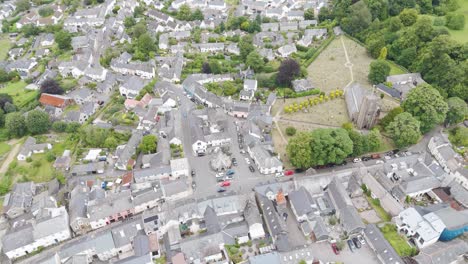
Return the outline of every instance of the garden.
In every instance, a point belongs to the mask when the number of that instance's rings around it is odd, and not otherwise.
[[[396,225],[390,224],[386,224],[380,228],[385,238],[392,246],[399,255],[403,257],[409,257],[414,256],[418,254],[418,250],[414,247],[410,245],[404,236],[398,233]]]

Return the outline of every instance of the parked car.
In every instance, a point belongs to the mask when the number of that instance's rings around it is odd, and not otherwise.
[[[379,159],[381,157],[380,154],[372,154],[371,157],[373,159]]]
[[[358,235],[357,237],[359,241],[361,244],[361,245],[365,245],[366,244],[365,240],[362,235]]]
[[[192,181],[192,189],[195,189],[196,187],[196,182],[194,181]]]
[[[241,149],[240,152],[241,154],[245,154],[247,152],[245,150]]]
[[[232,180],[233,179],[233,175],[227,175],[223,178],[226,180]]]
[[[355,163],[361,162],[361,159],[360,158],[356,158],[352,161]]]
[[[284,172],[284,175],[287,176],[292,176],[294,173],[294,171],[290,170],[288,170]]]
[[[227,177],[228,176],[235,174],[235,171],[231,169],[229,169],[226,173]]]
[[[239,165],[238,164],[236,158],[232,158],[232,164],[235,166]]]
[[[223,187],[227,187],[231,185],[231,182],[229,181],[224,180],[226,181],[221,182],[220,186]]]
[[[223,187],[219,187],[217,190],[218,193],[221,193],[226,191],[227,190]]]
[[[339,251],[337,247],[336,243],[332,243],[331,245],[333,252],[337,255],[339,255]]]
[[[222,173],[217,173],[216,176],[216,178],[220,178],[224,177],[224,173],[220,172]]]
[[[367,161],[371,160],[371,157],[365,156],[366,157],[362,157],[362,161]]]
[[[251,163],[249,158],[246,157],[245,160],[248,165],[250,165],[250,163]]]
[[[358,239],[357,237],[354,237],[352,240],[357,249],[361,248],[361,244]]]
[[[241,149],[243,149],[243,145],[241,144],[239,144],[239,149],[243,150]]]
[[[281,177],[285,175],[281,172],[279,172],[275,174],[275,177]]]
[[[249,169],[252,173],[256,171],[255,170],[253,166],[251,165],[250,164]]]
[[[194,177],[195,177],[196,174],[194,170],[191,170],[191,176]]]
[[[348,242],[347,243],[351,251],[351,252],[355,252],[354,251],[356,248],[352,240],[350,239],[346,241]]]

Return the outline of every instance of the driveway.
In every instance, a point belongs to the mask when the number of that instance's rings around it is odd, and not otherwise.
[[[358,249],[353,252],[350,251],[347,244],[346,244],[344,249],[340,253],[339,255],[335,255],[332,250],[331,245],[327,242],[321,242],[312,244],[307,248],[310,248],[314,255],[316,257],[325,263],[330,262],[339,262],[349,264],[371,264],[380,263],[377,257],[373,251],[367,244]]]
[[[8,169],[9,165],[16,157],[18,153],[21,146],[21,144],[18,144],[19,140],[17,139],[13,139],[8,142],[9,145],[14,145],[14,147],[12,148],[7,156],[3,162],[0,168],[0,174],[6,173]]]

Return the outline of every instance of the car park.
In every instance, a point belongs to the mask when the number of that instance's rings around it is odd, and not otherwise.
[[[357,249],[361,248],[361,244],[358,239],[359,238],[355,237],[353,238],[352,239],[352,240]]]
[[[256,171],[255,170],[253,166],[251,165],[250,164],[249,169],[252,173]]]
[[[356,249],[355,245],[351,239],[349,239],[348,241],[347,239],[347,243],[352,253],[353,251],[354,253],[355,248]]]
[[[337,246],[336,243],[332,243],[331,245],[333,252],[337,255],[339,255],[339,251]]]
[[[358,235],[357,237],[359,241],[361,244],[361,245],[365,245],[366,244],[365,240],[362,235]]]

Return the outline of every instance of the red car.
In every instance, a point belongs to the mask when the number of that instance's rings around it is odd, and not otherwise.
[[[231,182],[229,181],[225,181],[221,182],[220,186],[223,187],[225,187],[230,186]]]
[[[288,170],[284,172],[284,175],[287,176],[292,176],[294,173],[294,171],[290,170]]]
[[[331,245],[333,252],[337,255],[339,255],[339,251],[336,245],[336,243],[332,243]]]

